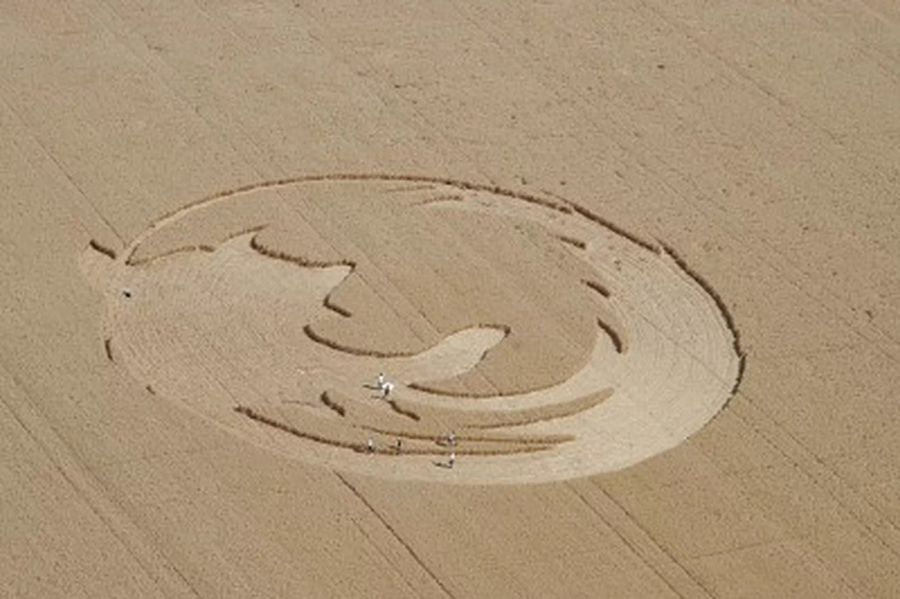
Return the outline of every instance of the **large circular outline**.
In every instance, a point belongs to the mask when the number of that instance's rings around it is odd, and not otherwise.
[[[720,316],[732,337],[732,350],[737,360],[733,386],[713,414],[695,427],[691,434],[705,425],[723,408],[735,393],[741,380],[744,366],[744,356],[740,348],[739,334],[724,303],[712,287],[696,273],[689,268],[672,249],[659,242],[655,244],[647,242],[628,232],[572,201],[561,199],[557,201],[531,194],[517,192],[496,186],[471,183],[454,179],[424,176],[387,174],[329,174],[293,177],[248,185],[210,195],[165,215],[134,239],[123,252],[124,264],[134,266],[133,257],[140,245],[158,231],[192,211],[205,208],[217,203],[236,199],[262,190],[316,182],[401,182],[442,185],[466,192],[484,192],[496,196],[517,200],[564,215],[582,217],[651,254],[668,259],[713,301]],[[529,482],[518,477],[504,477],[500,480],[464,477],[453,477],[453,482]],[[539,480],[571,479],[570,475],[544,477]],[[625,467],[651,457],[645,456],[621,466]],[[203,417],[222,425],[215,417],[203,413]],[[105,250],[101,244],[91,241],[92,246],[96,249]],[[371,472],[370,468],[359,468],[351,467],[350,470]],[[345,469],[339,464],[328,464],[338,469]],[[583,475],[592,474],[589,467]],[[433,480],[432,476],[426,476],[426,480]]]

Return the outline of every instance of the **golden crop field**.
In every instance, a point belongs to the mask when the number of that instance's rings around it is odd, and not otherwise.
[[[900,5],[883,0],[767,2],[403,2],[78,0],[63,3],[0,1],[0,597],[896,597],[900,591]]]

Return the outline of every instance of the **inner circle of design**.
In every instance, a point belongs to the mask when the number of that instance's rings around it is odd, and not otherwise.
[[[119,254],[93,241],[82,259],[83,270],[105,297],[104,338],[108,357],[144,384],[152,394],[184,405],[255,445],[332,468],[390,478],[480,484],[560,480],[621,469],[676,446],[714,417],[736,390],[743,364],[735,328],[717,295],[667,247],[640,240],[575,203],[446,179],[382,175],[325,175],[261,183],[209,196],[160,219]],[[395,385],[387,398],[375,382],[381,371]]]

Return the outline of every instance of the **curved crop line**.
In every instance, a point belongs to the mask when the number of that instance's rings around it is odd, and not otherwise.
[[[215,251],[215,248],[209,245],[203,244],[199,245],[192,245],[182,246],[148,258],[135,260],[130,257],[126,262],[129,266],[140,266],[182,253],[190,253],[200,251],[211,253]]]
[[[411,204],[415,207],[422,207],[438,203],[459,202],[464,201],[464,197],[459,194],[444,194],[436,196]]]
[[[639,246],[651,252],[657,253],[658,248],[652,244],[631,233],[608,220],[577,204],[570,200],[565,200],[567,204],[573,211],[586,218],[625,238]]]
[[[462,412],[450,409],[440,408],[429,408],[430,414],[426,412],[426,422],[435,421],[445,423],[464,413],[462,420],[456,423],[458,428],[465,429],[496,429],[521,426],[552,421],[569,417],[584,411],[594,408],[613,394],[613,388],[607,388],[600,391],[581,396],[571,400],[515,410],[483,410]],[[480,422],[486,419],[493,419],[495,422]]]
[[[405,417],[418,422],[421,420],[421,416],[419,414],[412,410],[404,408],[397,404],[396,400],[389,400],[388,404],[393,411],[398,414]]]
[[[525,446],[541,446],[541,449],[548,449],[553,446],[572,441],[576,438],[571,435],[517,436],[487,435],[476,433],[467,433],[463,432],[456,435],[457,442],[465,441],[475,443],[507,444]],[[367,425],[362,425],[358,428],[391,437],[397,437],[402,439],[431,441],[438,445],[447,446],[445,438],[429,433],[421,433],[397,430]],[[508,453],[516,453],[515,449]]]
[[[422,191],[434,189],[434,184],[420,184],[418,185],[409,185],[393,187],[383,190],[383,193],[405,193],[409,192]]]
[[[305,324],[302,330],[310,340],[334,350],[339,351],[353,355],[381,358],[385,359],[390,358],[396,358],[409,357],[413,356],[417,352],[386,352],[374,350],[365,350],[345,345],[332,340],[316,333],[312,329],[311,324]]]
[[[125,264],[129,266],[139,266],[146,265],[173,255],[180,253],[186,253],[198,251],[203,251],[209,253],[215,252],[217,248],[207,244],[194,245],[182,246],[156,255],[141,259],[135,259],[134,254],[137,248],[135,248],[130,252],[129,257],[125,260]],[[238,237],[252,233],[256,233],[266,228],[269,225],[262,225],[246,228],[234,233],[230,234],[220,241],[219,246]]]
[[[225,237],[223,241],[219,243],[224,243],[239,237],[253,233],[258,233],[266,228],[270,225],[266,225],[260,225],[246,228],[239,231],[231,234]],[[252,243],[252,237],[251,240]]]
[[[592,280],[584,279],[583,278],[582,283],[592,290],[596,292],[605,298],[609,298],[611,294],[607,288],[598,282]]]
[[[331,399],[327,391],[320,394],[320,401],[326,406],[330,409],[337,413],[340,417],[345,417],[346,413],[346,410],[343,405]]]
[[[355,427],[405,439],[436,440],[440,442],[443,436],[434,436],[433,427],[463,431],[457,438],[463,440],[498,443],[535,443],[550,444],[573,440],[572,435],[533,435],[517,436],[508,434],[490,435],[475,431],[494,430],[547,422],[569,417],[595,407],[612,395],[613,389],[607,388],[600,391],[581,396],[572,400],[523,409],[504,411],[487,410],[464,412],[442,408],[428,408],[421,414],[395,400],[388,400],[388,404],[395,413],[417,422],[421,422],[426,431],[387,428],[360,423],[350,423]],[[323,392],[323,404],[337,404],[328,394]],[[482,422],[489,418],[492,422]]]
[[[89,247],[96,251],[101,253],[105,255],[112,260],[116,260],[116,252],[112,249],[104,245],[92,238],[89,242]]]
[[[128,249],[129,253],[126,263],[131,264],[131,260],[140,243],[155,231],[186,213],[209,204],[257,191],[310,182],[353,181],[404,181],[416,183],[428,183],[445,185],[469,191],[481,191],[518,199],[530,203],[542,206],[564,214],[572,214],[573,208],[569,201],[560,203],[527,193],[517,192],[494,185],[480,184],[449,178],[421,175],[411,175],[384,173],[335,173],[331,174],[309,175],[289,177],[249,184],[211,194],[189,203],[179,208],[165,213],[158,219],[152,223],[148,230],[134,239]]]
[[[255,421],[275,428],[295,436],[332,446],[341,448],[350,449],[359,452],[364,452],[368,449],[361,443],[351,443],[338,441],[319,435],[305,432],[255,411],[251,408],[241,405],[234,407],[234,411],[247,417]]]
[[[354,443],[339,441],[320,435],[303,431],[242,405],[237,405],[234,411],[254,421],[271,427],[296,437],[343,449],[347,449],[360,453],[370,453],[367,445],[360,443]],[[517,453],[525,453],[544,450],[550,448],[547,443],[538,445],[536,441],[523,447],[518,447],[506,450],[478,449],[456,449],[457,455],[507,455]],[[404,448],[401,454],[412,455],[426,455],[445,456],[449,454],[451,450],[440,448],[432,449],[414,448]],[[399,455],[396,450],[388,449],[386,445],[377,445],[371,453],[377,453],[387,455]],[[366,430],[396,437],[413,439],[419,437],[406,437],[386,431],[382,431],[369,427],[360,427]],[[435,439],[432,435],[425,439]]]
[[[354,261],[346,260],[326,261],[316,260],[312,260],[297,256],[284,252],[273,250],[261,244],[255,234],[250,241],[251,248],[262,255],[274,259],[289,262],[304,268],[328,268],[342,266],[350,267],[351,271],[355,269],[357,265]]]
[[[342,317],[347,318],[351,317],[352,313],[348,310],[334,303],[331,297],[330,293],[323,299],[323,306],[327,309],[337,314]]]
[[[624,353],[624,347],[622,339],[618,333],[608,324],[601,319],[598,318],[597,323],[600,328],[608,335],[614,346],[616,352],[620,354]]]
[[[738,372],[728,400],[722,407],[719,413],[724,410],[737,391],[743,377],[745,366],[746,356],[741,347],[739,330],[727,306],[722,298],[709,282],[704,279],[700,274],[693,270],[673,248],[659,241],[660,250],[656,253],[664,252],[670,256],[676,264],[708,294],[713,300],[722,316],[724,321],[732,336],[732,346],[735,353],[738,357]]]
[[[567,244],[582,250],[584,250],[587,248],[587,244],[585,241],[566,235],[559,234],[554,236],[559,240]]]
[[[398,181],[423,182],[445,185],[471,191],[482,191],[516,198],[567,214],[571,214],[572,208],[566,204],[552,201],[545,198],[521,192],[517,192],[494,185],[481,184],[450,178],[422,175],[415,175],[384,173],[334,173],[330,174],[308,175],[295,176],[249,184],[222,191],[206,196],[177,209],[164,214],[160,220],[164,220],[183,211],[202,204],[236,195],[244,194],[258,190],[285,186],[308,182],[349,181]]]

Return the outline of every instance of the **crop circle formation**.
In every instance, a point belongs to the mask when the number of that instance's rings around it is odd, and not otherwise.
[[[324,175],[265,182],[208,196],[161,218],[119,253],[92,242],[82,260],[84,272],[105,298],[102,337],[108,357],[148,389],[151,400],[176,402],[259,447],[331,468],[387,478],[481,484],[560,480],[623,469],[678,445],[713,418],[735,392],[743,367],[736,331],[719,297],[668,247],[643,241],[577,204],[447,179],[389,175]],[[393,386],[387,397],[376,378],[380,372]]]

